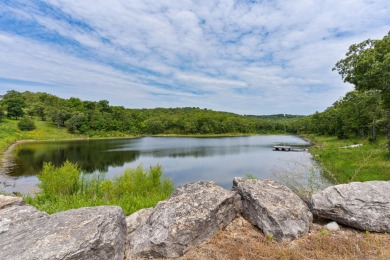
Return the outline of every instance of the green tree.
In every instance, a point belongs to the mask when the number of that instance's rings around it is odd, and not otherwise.
[[[348,82],[354,85],[356,90],[360,91],[375,90],[380,92],[384,107],[387,111],[388,123],[388,148],[390,153],[390,31],[383,39],[375,40],[368,39],[358,44],[354,44],[350,46],[345,58],[338,61],[333,69],[337,71],[343,78],[344,82]]]
[[[46,109],[44,105],[44,104],[37,102],[31,105],[31,112],[35,115],[39,117],[42,121],[46,121],[46,113],[47,115]]]
[[[21,118],[18,123],[18,128],[23,131],[30,131],[36,129],[36,127],[34,122],[30,117],[24,116],[26,117]]]
[[[20,93],[14,90],[13,90],[7,92],[7,94],[5,94],[3,99],[3,103],[6,109],[7,117],[17,119],[25,114],[23,109],[27,106],[26,105],[21,93]]]
[[[3,105],[0,99],[0,123],[3,119],[4,115],[4,110]]]
[[[84,132],[83,130],[87,130],[85,129],[88,127],[84,126],[86,119],[85,115],[81,112],[74,112],[69,119],[64,122],[66,123],[64,123],[67,128],[69,132],[73,133]]]

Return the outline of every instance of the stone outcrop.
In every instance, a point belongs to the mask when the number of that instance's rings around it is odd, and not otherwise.
[[[143,209],[125,218],[122,208],[105,206],[76,209],[49,215],[27,204],[20,198],[0,195],[0,259],[125,259],[131,259],[165,257],[172,258],[181,256],[190,249],[212,238],[219,229],[227,227],[235,217],[240,214],[253,225],[257,226],[267,235],[278,241],[285,241],[295,239],[307,233],[313,218],[308,206],[294,193],[286,187],[271,180],[249,180],[236,177],[233,182],[233,191],[229,191],[211,182],[199,182],[187,184],[176,189],[168,200],[159,202],[155,208]],[[311,196],[310,207],[316,216],[336,221],[341,224],[365,230],[381,232],[390,232],[390,181],[374,181],[362,183],[354,183],[332,186]],[[338,230],[337,222],[332,222],[324,227],[330,230]],[[243,218],[237,217],[236,222],[243,222]]]
[[[116,207],[100,206],[101,207],[84,208],[62,212],[48,216],[37,218],[15,225],[10,229],[0,235],[0,259],[109,259],[124,259],[126,228],[125,216],[120,207]]]
[[[0,234],[8,231],[16,225],[39,218],[46,217],[47,215],[46,213],[42,212],[31,206],[25,203],[22,198],[9,196],[0,195]]]
[[[237,190],[242,199],[242,215],[253,225],[257,226],[267,235],[271,236],[277,241],[286,241],[299,238],[298,237],[307,233],[312,222],[312,215],[306,204],[293,192],[288,188],[272,180],[263,180],[251,179],[235,178],[233,182],[233,189]]]
[[[311,199],[311,207],[314,215],[324,218],[333,220],[345,225],[363,230],[382,232],[390,232],[390,181],[371,181],[367,182],[356,182],[347,184],[343,184],[329,187],[313,195]]]
[[[228,191],[212,182],[196,182],[177,188],[169,199],[158,203],[146,221],[146,223],[133,232],[128,243],[129,251],[133,257],[177,257],[182,255],[192,247],[197,245],[209,239],[220,229],[227,226],[236,216],[240,207],[240,199],[236,192]]]

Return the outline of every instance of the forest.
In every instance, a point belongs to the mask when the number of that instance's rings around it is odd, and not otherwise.
[[[50,122],[57,127],[65,128],[71,133],[76,133],[88,136],[112,136],[174,134],[183,135],[206,134],[249,134],[272,133],[312,134],[336,136],[341,139],[361,137],[363,139],[368,138],[374,142],[377,135],[385,135],[387,130],[386,111],[382,103],[380,95],[377,91],[353,91],[349,92],[324,111],[307,116],[287,115],[283,114],[262,116],[242,115],[192,107],[176,108],[131,109],[120,106],[111,106],[107,100],[95,101],[84,101],[74,97],[65,99],[46,93],[19,92],[11,90],[5,94],[0,102],[0,116],[17,120],[30,119]]]
[[[90,136],[135,135],[178,134],[243,134],[277,132],[284,132],[286,128],[285,120],[262,119],[250,116],[245,116],[224,112],[220,112],[204,109],[187,107],[182,108],[131,109],[120,106],[111,106],[107,100],[96,101],[83,101],[75,97],[65,99],[46,93],[19,92],[12,90],[6,93],[0,103],[1,107],[1,114],[11,119],[31,118],[31,119],[51,122],[58,127],[66,127],[70,133],[78,133]]]

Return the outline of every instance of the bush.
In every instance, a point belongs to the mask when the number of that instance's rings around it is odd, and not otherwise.
[[[30,131],[36,129],[36,127],[34,121],[29,117],[24,117],[20,119],[18,123],[18,128],[22,131]]]
[[[163,171],[161,166],[157,165],[146,170],[139,166],[135,169],[127,169],[124,174],[113,180],[106,179],[101,175],[82,174],[78,166],[68,161],[67,161],[60,167],[55,167],[51,163],[45,164],[42,171],[38,176],[41,183],[39,184],[40,192],[32,196],[25,197],[26,201],[41,210],[45,211],[49,214],[70,209],[90,206],[107,205],[116,205],[121,206],[127,216],[128,215],[143,208],[154,207],[158,201],[163,200],[170,196],[173,190],[173,185],[170,180],[162,176]]]
[[[45,163],[42,171],[38,174],[38,178],[41,182],[38,186],[43,194],[54,196],[67,195],[72,195],[78,192],[80,184],[80,170],[78,166],[66,160],[62,167],[57,168],[51,163]]]

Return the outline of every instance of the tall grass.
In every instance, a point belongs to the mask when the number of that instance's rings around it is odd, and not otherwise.
[[[316,143],[316,147],[310,150],[313,155],[315,160],[320,163],[326,176],[332,181],[336,183],[346,183],[356,181],[383,180],[390,180],[390,159],[386,144],[387,140],[383,137],[379,139],[377,143],[373,144],[367,140],[355,139],[339,140],[335,137],[318,137],[311,136],[311,139]],[[343,147],[359,143],[364,145],[360,147],[352,148],[341,148]]]
[[[127,216],[128,215],[140,209],[155,206],[158,201],[166,199],[173,192],[173,185],[170,180],[162,176],[163,171],[161,165],[152,166],[147,170],[139,166],[134,169],[128,169],[120,176],[112,180],[105,179],[102,175],[93,176],[82,174],[80,168],[75,164],[67,161],[60,167],[54,167],[51,163],[45,164],[42,171],[38,176],[39,180],[41,181],[39,185],[40,193],[24,198],[28,203],[49,214],[70,209],[90,206],[107,205],[116,205],[121,206]]]

